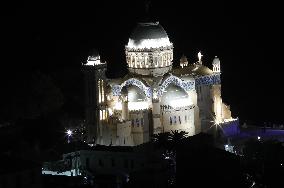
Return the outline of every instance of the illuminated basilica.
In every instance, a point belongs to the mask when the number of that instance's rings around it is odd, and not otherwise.
[[[202,55],[199,51],[197,61],[193,63],[189,63],[186,57],[182,56],[179,63],[179,67],[173,67],[173,43],[170,41],[166,32],[158,22],[148,22],[146,23],[138,23],[136,27],[133,31],[125,48],[125,52],[128,69],[128,74],[122,78],[112,79],[107,78],[105,74],[107,67],[107,63],[100,60],[99,54],[95,53],[88,57],[87,62],[83,64],[83,71],[85,76],[86,102],[86,118],[88,142],[104,145],[123,146],[135,146],[150,141],[152,135],[158,133],[174,131],[183,131],[187,132],[189,136],[208,131],[213,124],[220,124],[232,120],[230,107],[222,102],[221,93],[221,71],[219,58],[215,57],[212,62],[212,69],[205,66],[202,61]]]

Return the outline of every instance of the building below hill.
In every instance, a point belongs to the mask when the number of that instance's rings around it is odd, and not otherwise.
[[[108,146],[98,145],[82,150],[75,151],[63,154],[61,159],[57,161],[44,162],[42,174],[52,180],[52,176],[58,177],[60,176],[68,182],[68,178],[73,181],[74,176],[86,180],[87,184],[99,187],[166,187],[175,185],[179,186],[188,184],[205,185],[209,182],[213,185],[227,185],[230,187],[236,187],[242,183],[240,161],[240,156],[219,149],[214,146],[214,137],[209,134],[198,133],[200,134],[185,138],[179,142],[173,150],[175,154],[169,158],[167,147],[154,142],[150,142],[136,146]],[[59,183],[61,183],[60,178],[55,178]],[[205,179],[209,181],[201,181]]]
[[[55,176],[84,177],[87,183],[95,186],[110,187],[122,187],[130,181],[136,181],[136,175],[139,174],[146,176],[145,171],[151,171],[156,176],[162,177],[155,180],[155,184],[160,185],[167,185],[168,169],[167,171],[168,162],[164,160],[161,160],[162,150],[155,148],[151,142],[134,147],[128,146],[109,146],[97,145],[88,149],[75,151],[63,154],[61,160],[46,162],[43,165],[42,175],[48,176],[52,175]]]

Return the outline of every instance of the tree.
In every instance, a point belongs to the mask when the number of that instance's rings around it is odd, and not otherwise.
[[[188,133],[184,131],[179,131],[175,130],[175,131],[161,133],[155,134],[153,136],[153,141],[156,145],[159,148],[163,150],[162,154],[162,158],[167,161],[168,161],[169,165],[169,169],[168,186],[170,187],[175,186],[176,182],[176,152],[178,144],[184,139],[185,139]]]
[[[177,146],[182,140],[186,138],[188,133],[184,131],[180,131],[180,132],[176,130],[175,131],[171,131],[171,133],[169,137],[170,143],[171,141],[171,145],[173,148],[177,147]]]
[[[169,147],[170,133],[168,132],[163,132],[165,133],[161,133],[155,134],[153,135],[152,140],[157,147],[162,148],[167,148]]]

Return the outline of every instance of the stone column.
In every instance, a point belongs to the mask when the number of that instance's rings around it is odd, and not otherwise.
[[[128,104],[128,99],[126,96],[122,101],[122,120],[126,120],[125,121],[129,119],[129,115]]]
[[[152,101],[152,109],[153,125],[153,134],[155,134],[160,133],[162,128],[160,116],[160,99],[158,98],[153,98]]]
[[[201,132],[201,123],[199,115],[199,108],[197,104],[197,94],[196,90],[189,90],[191,91],[187,91],[187,92],[191,99],[193,103],[194,107],[194,123],[195,133],[193,134],[197,134]]]

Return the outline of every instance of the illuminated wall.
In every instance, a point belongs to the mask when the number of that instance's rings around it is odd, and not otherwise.
[[[131,36],[128,43],[125,47],[125,52],[129,73],[122,78],[112,79],[107,79],[105,75],[106,64],[100,61],[99,56],[93,57],[89,57],[83,68],[86,76],[86,109],[88,129],[88,141],[95,137],[96,143],[107,145],[118,145],[129,146],[138,145],[149,141],[151,135],[163,132],[168,132],[176,130],[188,132],[188,135],[194,135],[205,130],[212,125],[212,122],[222,122],[227,119],[231,119],[231,114],[230,107],[222,102],[221,93],[221,71],[219,58],[215,57],[212,63],[213,71],[203,65],[201,60],[202,56],[201,52],[198,53],[198,61],[190,65],[185,56],[181,57],[180,64],[181,68],[173,68],[173,46],[164,30],[158,23],[140,23],[136,31],[136,35]]]

